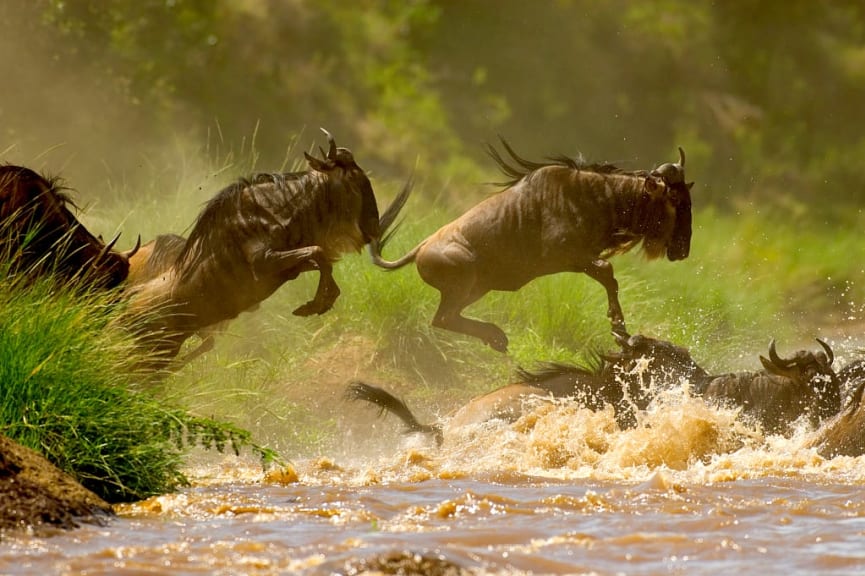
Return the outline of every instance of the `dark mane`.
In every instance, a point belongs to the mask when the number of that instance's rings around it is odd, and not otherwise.
[[[588,366],[582,366],[553,362],[544,362],[538,363],[535,369],[529,370],[519,366],[516,370],[516,376],[521,381],[530,384],[541,384],[549,380],[562,376],[574,375],[587,376],[595,376],[601,373],[603,366],[603,361],[599,355],[594,355],[590,360]]]
[[[146,269],[148,274],[156,274],[171,267],[178,259],[179,254],[181,254],[186,244],[186,240],[181,236],[170,234],[165,234],[158,237],[151,254],[146,263]]]
[[[227,186],[206,203],[193,225],[187,241],[176,261],[181,277],[192,273],[202,261],[214,254],[217,249],[229,258],[240,257],[234,261],[242,261],[244,258],[239,247],[241,238],[236,237],[239,231],[251,236],[268,223],[273,222],[272,207],[261,206],[259,195],[252,194],[247,198],[241,198],[244,190],[272,183],[280,193],[288,198],[288,202],[303,207],[308,201],[311,194],[306,193],[311,187],[305,185],[310,172],[292,172],[290,173],[258,173],[246,178],[242,178]],[[231,226],[240,219],[253,226]],[[236,250],[239,254],[227,254]]]
[[[581,157],[572,158],[562,154],[550,157],[544,162],[537,162],[528,160],[518,155],[504,138],[500,137],[501,144],[516,165],[511,164],[490,144],[486,144],[486,150],[489,156],[498,164],[504,175],[510,177],[508,181],[494,183],[503,187],[511,187],[528,175],[542,168],[550,166],[560,166],[579,171],[591,172],[601,174],[618,174],[638,176],[645,175],[646,171],[625,171],[610,163],[589,163]]]
[[[15,191],[20,193],[19,189],[25,186],[37,186],[40,192],[46,192],[51,194],[62,208],[69,206],[78,209],[70,194],[71,190],[59,176],[52,176],[42,175],[28,168],[9,164],[0,166],[0,190],[4,191],[17,179],[19,183]],[[13,198],[4,197],[0,198],[4,203],[12,201],[15,205],[5,206],[3,212],[10,216],[16,211],[20,210],[30,202],[35,201],[35,197],[28,196],[24,198],[17,197]],[[6,211],[11,208],[11,212]]]

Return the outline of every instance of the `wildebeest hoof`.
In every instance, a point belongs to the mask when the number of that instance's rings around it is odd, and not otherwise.
[[[293,315],[304,317],[315,315],[320,315],[328,311],[332,307],[328,305],[323,305],[314,301],[310,301],[293,310]]]
[[[487,344],[495,351],[503,353],[507,353],[509,341],[507,337],[504,333],[499,334],[487,340]]]

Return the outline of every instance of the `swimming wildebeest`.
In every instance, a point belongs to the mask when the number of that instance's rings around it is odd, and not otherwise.
[[[8,261],[10,274],[20,274],[27,278],[50,274],[67,283],[113,289],[126,279],[129,267],[129,258],[135,254],[138,246],[125,253],[113,251],[113,247],[119,236],[106,245],[92,234],[77,220],[68,207],[74,205],[57,178],[46,178],[26,167],[3,164],[0,168],[0,256]]]
[[[832,354],[827,344],[820,342],[828,354],[799,351],[789,359],[782,359],[776,354],[774,341],[770,344],[769,359],[760,357],[767,371],[711,375],[696,363],[687,349],[665,341],[636,335],[627,338],[615,335],[622,351],[602,355],[600,365],[590,368],[559,364],[548,364],[538,371],[518,370],[519,382],[505,386],[471,400],[448,419],[448,426],[458,426],[497,418],[512,422],[522,415],[524,401],[529,398],[570,398],[582,406],[596,411],[612,404],[618,425],[623,429],[635,426],[637,410],[646,410],[658,387],[688,381],[692,391],[711,403],[741,406],[746,417],[753,419],[769,432],[784,432],[786,427],[804,414],[811,414],[814,425],[839,411],[840,403],[837,381],[831,368]],[[442,426],[421,424],[402,401],[382,389],[356,380],[347,389],[346,398],[369,402],[399,417],[411,432],[432,433],[441,442]],[[636,363],[644,358],[649,363],[641,370]]]
[[[475,398],[449,416],[447,422],[449,427],[458,427],[493,419],[513,422],[522,415],[525,401],[531,399],[569,398],[586,408],[599,411],[609,404],[613,407],[618,425],[623,429],[635,426],[637,421],[636,410],[645,410],[653,398],[652,387],[683,378],[696,378],[706,374],[693,360],[687,350],[672,343],[640,335],[625,337],[615,335],[622,351],[599,355],[594,366],[586,367],[553,363],[542,364],[540,370],[530,371],[521,369],[517,371],[518,382],[507,385]],[[432,434],[441,444],[443,431],[441,425],[421,424],[403,402],[383,389],[360,381],[353,381],[346,390],[346,398],[369,402],[397,416],[407,427],[408,431]],[[643,360],[649,362],[643,368],[637,365]]]
[[[372,185],[347,148],[337,147],[332,136],[328,132],[329,149],[321,159],[305,154],[310,169],[302,172],[256,175],[228,186],[209,201],[198,217],[185,244],[167,272],[133,288],[131,310],[144,316],[139,328],[143,344],[153,353],[156,367],[176,357],[183,342],[194,333],[233,318],[259,304],[286,282],[305,272],[319,272],[319,283],[313,299],[294,310],[294,314],[304,316],[326,313],[341,293],[332,276],[332,267],[343,252],[360,250],[365,244],[374,243],[376,251],[384,243],[383,236],[398,214],[411,191],[411,179],[380,218]]]
[[[838,456],[846,456],[857,457],[865,454],[865,403],[863,403],[863,392],[865,392],[865,381],[860,381],[853,389],[849,399],[840,414],[820,428],[808,444],[809,447],[816,447],[819,454],[824,457],[831,458]]]
[[[507,351],[508,338],[497,325],[464,317],[460,312],[492,290],[515,291],[537,277],[567,271],[584,273],[604,285],[608,299],[608,313],[615,333],[627,334],[625,321],[618,297],[618,285],[608,258],[626,252],[641,242],[646,256],[653,260],[665,253],[671,261],[682,260],[689,255],[692,226],[690,190],[694,182],[685,183],[685,155],[680,147],[680,162],[664,164],[651,171],[625,172],[609,164],[590,164],[561,156],[542,164],[522,159],[502,138],[502,144],[517,166],[510,166],[491,145],[487,151],[512,180],[504,184],[506,189],[488,198],[424,240],[396,262],[381,260],[375,240],[369,245],[376,265],[394,270],[414,261],[423,280],[441,292],[440,304],[432,322],[433,326],[477,337],[497,351]]]
[[[765,370],[756,372],[742,372],[711,376],[695,380],[692,387],[693,392],[711,403],[742,407],[744,414],[760,424],[765,431],[771,433],[784,433],[791,424],[803,415],[808,415],[812,426],[816,427],[825,420],[837,414],[841,408],[841,392],[838,378],[831,366],[834,359],[833,351],[824,341],[817,339],[823,350],[818,352],[798,351],[789,358],[780,358],[776,352],[774,339],[769,345],[769,359],[759,356]]]

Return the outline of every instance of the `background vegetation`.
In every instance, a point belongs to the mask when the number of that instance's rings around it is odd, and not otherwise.
[[[500,179],[481,147],[502,134],[530,159],[561,153],[616,162],[626,168],[645,168],[676,158],[676,146],[685,147],[689,179],[694,179],[695,232],[691,257],[682,263],[643,263],[637,253],[614,260],[629,328],[685,344],[711,370],[753,367],[773,335],[782,352],[828,334],[842,350],[856,350],[863,298],[862,204],[865,199],[865,6],[862,2],[659,0],[552,0],[541,2],[330,0],[43,0],[0,5],[0,70],[8,85],[0,97],[0,159],[62,174],[77,191],[87,225],[107,237],[121,229],[128,248],[135,236],[187,230],[202,202],[239,175],[292,166],[301,151],[322,143],[316,127],[325,125],[370,174],[382,204],[414,169],[419,182],[406,210],[407,222],[387,254],[396,255],[493,189],[483,183]],[[508,380],[515,365],[555,359],[580,361],[594,349],[610,347],[602,290],[586,278],[566,275],[542,279],[516,294],[493,294],[469,311],[498,321],[512,338],[511,354],[503,358],[477,343],[429,328],[437,297],[411,269],[385,274],[361,255],[348,257],[336,268],[343,295],[334,310],[321,318],[297,319],[289,312],[312,293],[315,277],[292,282],[261,308],[235,321],[214,352],[152,390],[159,396],[181,400],[203,414],[231,414],[281,447],[321,449],[352,430],[334,414],[346,412],[338,395],[347,378],[362,376],[386,383],[432,411]]]

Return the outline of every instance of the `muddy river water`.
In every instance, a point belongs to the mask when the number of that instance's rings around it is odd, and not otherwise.
[[[791,438],[765,437],[736,419],[734,411],[711,409],[683,392],[657,402],[634,430],[618,430],[611,411],[595,413],[566,404],[533,406],[517,423],[491,422],[446,431],[442,447],[424,437],[388,434],[399,425],[393,420],[379,420],[365,437],[352,439],[346,450],[293,462],[293,469],[264,471],[256,463],[230,458],[196,464],[188,470],[192,485],[182,491],[117,508],[118,515],[101,526],[86,525],[75,531],[44,537],[17,536],[0,544],[1,574],[669,574],[865,574],[865,458],[823,459],[806,446],[809,434],[804,428]]]

